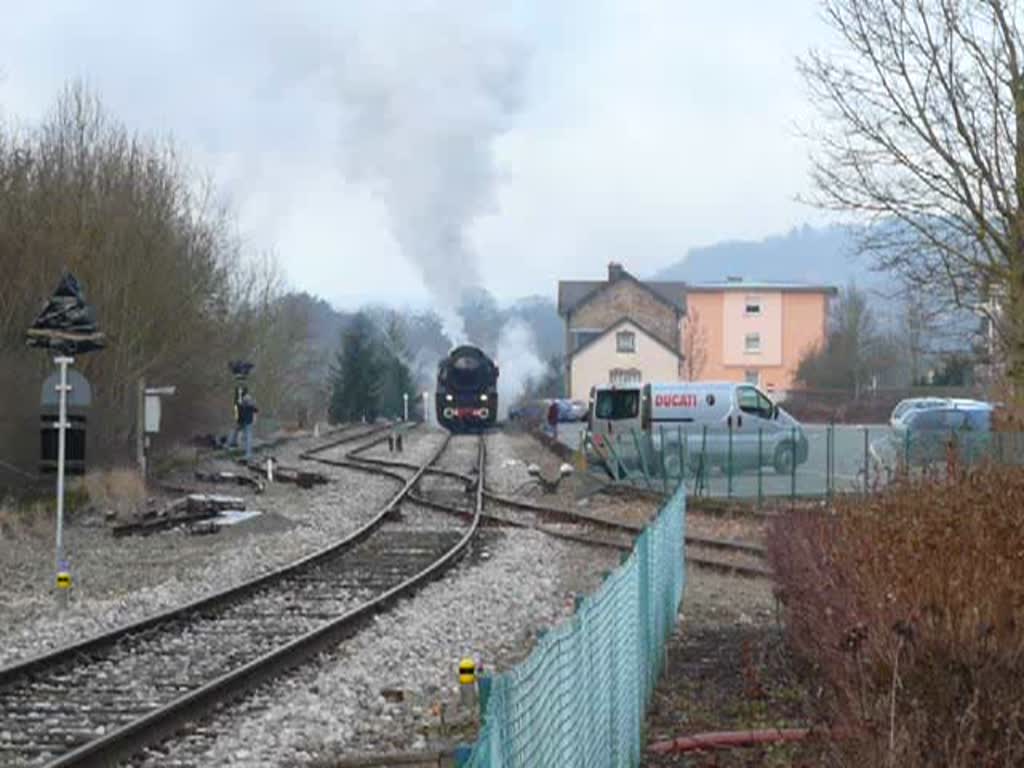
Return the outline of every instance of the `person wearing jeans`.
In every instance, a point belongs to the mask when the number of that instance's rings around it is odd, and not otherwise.
[[[247,460],[252,458],[252,432],[258,410],[252,397],[247,392],[243,397],[239,405],[239,412],[238,423],[244,434],[245,457]]]

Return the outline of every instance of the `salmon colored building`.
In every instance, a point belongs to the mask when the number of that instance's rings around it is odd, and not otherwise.
[[[573,399],[586,399],[591,387],[601,384],[684,379],[745,381],[780,394],[794,387],[797,368],[803,355],[826,339],[830,299],[838,293],[834,286],[793,283],[747,282],[735,277],[721,283],[707,284],[639,280],[615,262],[608,266],[607,281],[560,281],[558,306],[565,323],[567,391]]]
[[[682,349],[691,356],[691,365],[684,364],[684,372],[696,379],[742,381],[755,384],[768,391],[784,392],[793,388],[800,359],[810,350],[824,343],[827,333],[830,299],[838,292],[833,286],[792,283],[747,282],[732,279],[719,284],[691,284],[686,287],[687,312],[682,331]]]

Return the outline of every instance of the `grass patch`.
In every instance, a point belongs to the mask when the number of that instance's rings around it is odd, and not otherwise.
[[[81,509],[86,505],[103,512],[111,511],[120,516],[133,510],[143,503],[146,497],[146,486],[140,475],[134,469],[116,468],[115,469],[91,471],[74,483],[70,491],[74,495],[78,497],[78,504],[72,509]]]

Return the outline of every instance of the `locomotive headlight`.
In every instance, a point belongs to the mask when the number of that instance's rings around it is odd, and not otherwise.
[[[446,394],[446,401],[450,402],[454,399],[452,394]]]
[[[480,399],[482,402],[486,402],[488,399],[488,398],[487,394],[482,394],[480,395]]]

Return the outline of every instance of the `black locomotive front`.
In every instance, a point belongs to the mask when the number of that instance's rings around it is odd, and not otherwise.
[[[435,398],[437,419],[441,425],[452,432],[476,431],[495,425],[498,403],[497,388],[498,368],[484,352],[475,346],[464,345],[455,348],[439,364]]]

